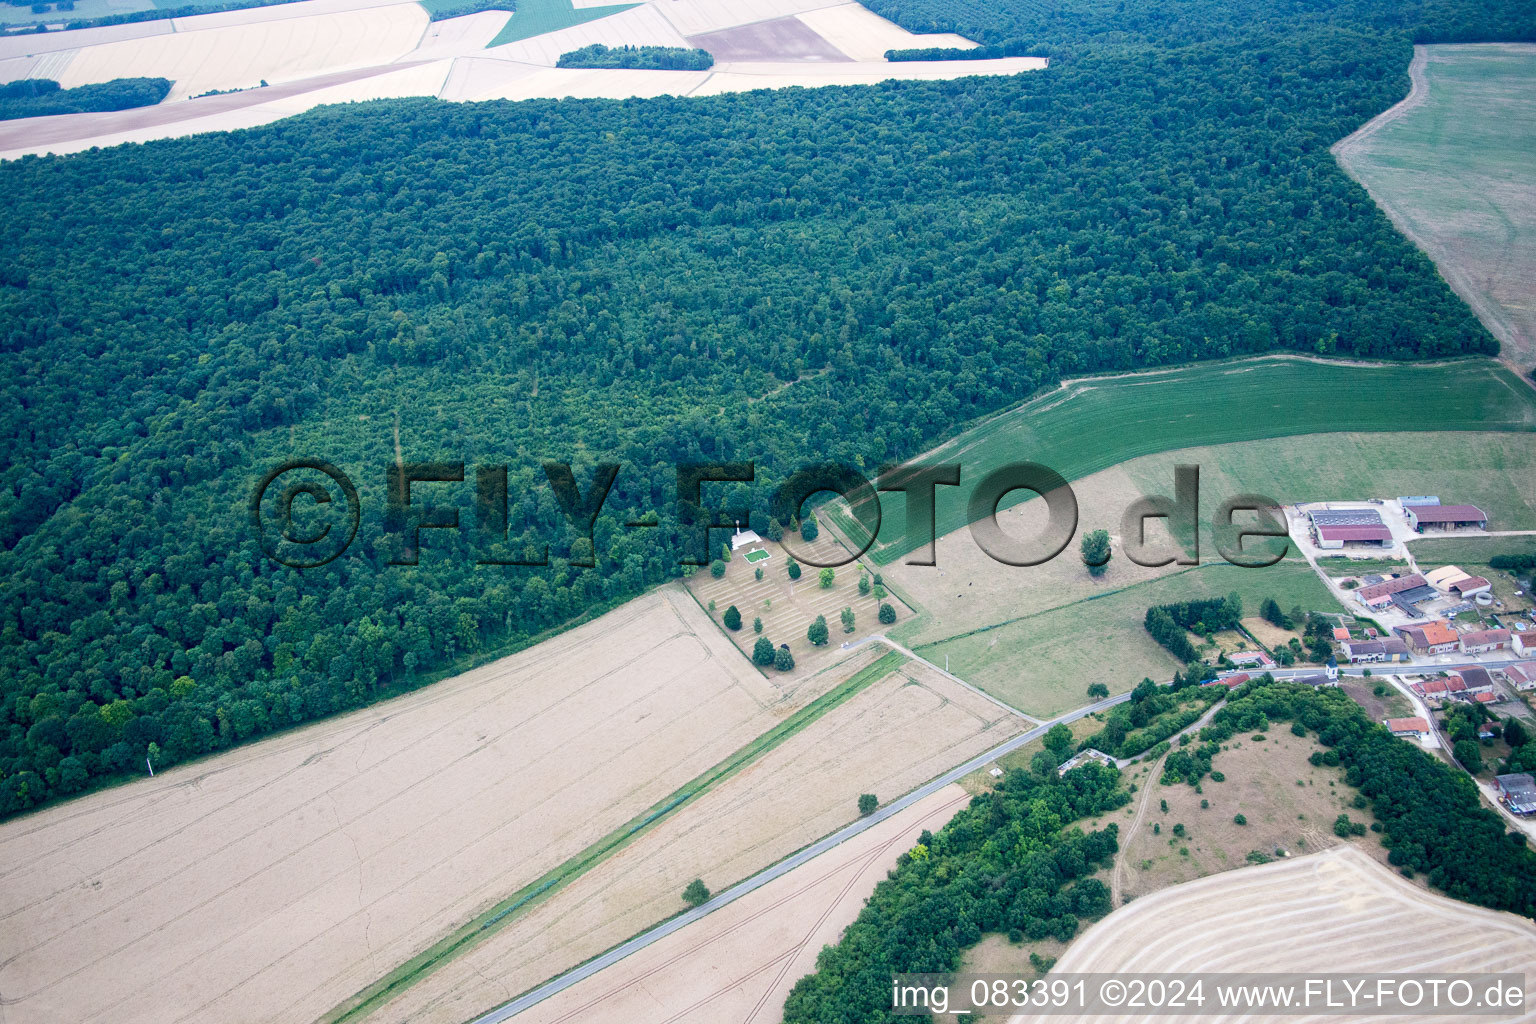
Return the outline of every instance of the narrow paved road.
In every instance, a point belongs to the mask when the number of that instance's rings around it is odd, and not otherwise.
[[[1005,755],[1044,735],[1049,728],[1058,723],[1067,723],[1128,700],[1131,694],[1125,693],[1081,708],[1039,725],[952,769],[930,782],[836,832],[725,890],[699,906],[666,921],[618,946],[606,953],[559,976],[475,1019],[474,1024],[498,1024],[564,990],[782,876],[856,835]]]
[[[1038,738],[1057,723],[1068,723],[1129,700],[1129,691],[1083,707],[1045,722],[954,768],[935,779],[777,863],[715,895],[709,901],[652,928],[601,955],[554,978],[475,1019],[471,1024],[499,1024],[719,909],[752,892],[954,782]],[[875,639],[922,663],[1018,715],[1029,718],[881,635],[872,636],[850,645],[850,649]],[[1521,659],[1483,659],[1459,665],[1435,665],[1432,670],[1455,670],[1476,665],[1492,667]],[[1317,674],[1317,668],[1272,669],[1271,674],[1279,680]],[[1340,667],[1343,674],[1360,676],[1367,666]]]

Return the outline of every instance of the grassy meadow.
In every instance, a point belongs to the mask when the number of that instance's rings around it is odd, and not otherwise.
[[[1335,432],[1515,432],[1528,447],[1536,427],[1536,392],[1494,361],[1470,360],[1429,366],[1357,365],[1290,358],[1268,358],[1077,381],[986,420],[922,457],[924,463],[960,463],[961,485],[938,488],[936,506],[937,535],[941,536],[966,525],[969,490],[992,470],[1007,463],[1026,460],[1044,464],[1072,481],[1138,457],[1181,449]],[[885,565],[906,554],[903,499],[889,493],[882,498],[884,518],[871,558]],[[1034,496],[1022,489],[1004,497],[1005,508]],[[1151,493],[1171,492],[1171,473]],[[832,513],[846,529],[852,524]]]

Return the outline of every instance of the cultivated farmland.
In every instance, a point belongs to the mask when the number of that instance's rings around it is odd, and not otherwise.
[[[1290,357],[1275,357],[1077,381],[986,420],[922,457],[923,463],[958,463],[963,466],[961,486],[937,489],[937,533],[942,536],[966,525],[969,490],[994,468],[1020,459],[1043,463],[1072,481],[1140,456],[1199,446],[1340,431],[1506,431],[1527,433],[1536,430],[1536,392],[1492,360],[1472,360],[1432,366],[1343,364]],[[883,565],[906,554],[900,499],[886,495],[887,513],[872,559]],[[1033,496],[1018,490],[1003,498],[1005,508]],[[1171,489],[1171,477],[1158,480],[1158,494]],[[1368,394],[1369,402],[1343,399]]]
[[[532,1024],[572,1024],[589,1021],[622,1021],[629,1024],[711,1024],[724,1021],[770,1024],[780,1020],[785,996],[798,979],[813,969],[816,955],[855,919],[867,897],[924,829],[937,832],[970,797],[960,786],[949,786],[740,900],[520,1015]]]
[[[946,639],[914,646],[917,653],[939,665],[948,663],[951,671],[1016,708],[1037,717],[1052,716],[1085,703],[1084,691],[1089,682],[1104,682],[1112,693],[1127,691],[1144,677],[1165,681],[1184,665],[1152,640],[1142,625],[1146,610],[1151,605],[1240,593],[1246,608],[1256,608],[1265,597],[1274,597],[1284,609],[1300,604],[1305,610],[1337,610],[1337,605],[1310,568],[1301,562],[1287,561],[1266,569],[1245,569],[1218,562],[1207,562],[1089,600],[1080,600]]]
[[[1528,920],[1459,903],[1416,887],[1349,844],[1320,853],[1216,875],[1164,890],[1121,907],[1080,935],[1056,964],[1056,973],[1134,971],[1143,972],[1209,971],[1214,972],[1314,971],[1319,972],[1525,972],[1536,957],[1536,926]],[[1064,1021],[1153,1021],[1167,1018],[1119,1014],[1112,1017],[1060,1017]],[[1207,1018],[1220,1021],[1298,1020],[1287,1016],[1263,1017],[1247,1013]],[[1527,1006],[1536,989],[1527,977]]]
[[[1529,299],[1536,290],[1536,46],[1512,44],[1418,46],[1410,69],[1411,95],[1334,147],[1339,163],[1366,188],[1395,224],[1433,259],[1444,277],[1502,343],[1504,357],[1526,372],[1536,363],[1536,308]]]
[[[682,909],[680,892],[696,876],[718,891],[857,818],[857,795],[869,791],[887,799],[905,793],[957,763],[1017,734],[1024,722],[925,667],[889,654],[852,677],[858,691],[745,768],[709,789],[648,832],[480,945],[367,1018],[376,1022],[456,1024],[622,941]],[[699,995],[691,984],[648,994],[675,1010]],[[710,977],[717,965],[734,965],[716,951],[708,958],[689,961],[691,969]],[[879,653],[866,648],[860,665]],[[618,977],[628,977],[629,961],[623,962]],[[840,847],[828,863],[843,863]],[[735,907],[721,913],[729,925]],[[786,985],[800,976],[790,971]]]
[[[789,697],[751,668],[686,594],[666,588],[534,648],[390,702],[0,826],[0,978],[8,1020],[83,1022],[312,1020],[462,923],[475,921],[593,845],[671,805],[675,792],[761,735],[836,679],[818,676]]]
[[[855,4],[822,0],[657,0],[620,5],[598,0],[520,0],[515,11],[488,11],[427,23],[458,5],[452,0],[300,0],[290,3],[177,18],[0,39],[0,78],[54,78],[68,87],[135,75],[174,79],[170,99],[188,102],[86,116],[32,118],[0,124],[0,160],[30,153],[65,153],[121,143],[257,126],[324,104],[419,96],[458,101],[686,96],[794,86],[871,84],[896,79],[941,79],[980,75],[1010,75],[1047,66],[1044,57],[1014,57],[975,61],[885,62],[884,50],[931,46],[969,47],[975,44],[953,34],[915,35]],[[717,65],[708,71],[555,68],[560,54],[596,43],[612,46],[699,46],[716,52]],[[114,1],[113,10],[131,10],[145,0]],[[102,0],[81,0],[82,13]],[[241,93],[204,96],[210,90],[233,90]]]

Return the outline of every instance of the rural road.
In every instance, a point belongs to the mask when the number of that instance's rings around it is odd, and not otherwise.
[[[1127,692],[1090,704],[1040,724],[942,774],[935,779],[803,849],[724,890],[702,904],[649,929],[593,959],[558,976],[474,1019],[470,1024],[499,1024],[765,885],[980,768],[1044,735],[1049,728],[1059,723],[1064,724],[1124,702],[1131,696]],[[980,694],[976,688],[883,637],[870,636],[849,647],[877,639]],[[1272,669],[1271,673],[1277,680],[1317,674],[1318,668]],[[1487,667],[1520,659],[1483,660],[1475,663]],[[1469,668],[1472,664],[1435,666],[1433,670]],[[1341,673],[1355,675],[1363,671],[1341,667]]]
[[[1128,700],[1129,692],[1091,704],[1041,724],[968,761],[779,862],[768,867],[712,897],[709,901],[666,921],[587,962],[474,1019],[473,1024],[498,1024],[566,989],[780,877],[891,816],[1041,736],[1054,724],[1070,722]]]

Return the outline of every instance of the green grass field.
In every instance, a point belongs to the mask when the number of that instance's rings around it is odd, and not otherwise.
[[[1427,538],[1411,542],[1411,550],[1416,560],[1422,565],[1459,564],[1469,568],[1476,565],[1486,565],[1491,557],[1498,555],[1536,555],[1536,536],[1515,537],[1463,537]]]
[[[578,9],[569,0],[516,0],[516,11],[505,27],[487,44],[488,48],[522,40],[545,33],[571,27],[619,13],[637,4],[628,4]],[[427,3],[436,2],[449,4],[449,0],[426,0]]]
[[[1208,563],[1126,588],[915,648],[923,657],[950,670],[1009,704],[1037,717],[1050,717],[1086,703],[1086,685],[1101,681],[1114,693],[1128,691],[1144,677],[1167,681],[1183,664],[1152,640],[1141,623],[1150,605],[1239,593],[1247,610],[1256,611],[1264,598],[1273,596],[1285,610],[1297,605],[1306,610],[1338,611],[1336,603],[1306,563],[1289,561],[1264,569],[1244,569],[1221,563]]]
[[[961,486],[937,489],[937,533],[941,536],[967,524],[966,504],[971,487],[997,466],[1022,460],[1044,463],[1071,481],[1140,456],[1186,448],[1327,432],[1454,431],[1520,432],[1527,438],[1536,428],[1536,392],[1492,360],[1472,360],[1432,366],[1394,365],[1364,366],[1281,358],[1268,358],[1079,381],[986,420],[921,458],[922,462],[962,464]],[[890,493],[882,497],[884,516],[879,537],[870,557],[885,565],[906,553],[903,499]],[[1033,496],[1018,490],[1004,498],[1005,507]],[[1152,493],[1171,492],[1171,476]],[[840,515],[837,523],[850,533],[857,529]]]
[[[1432,257],[1445,277],[1501,342],[1505,354],[1524,369],[1536,364],[1536,305],[1529,300],[1536,289],[1536,45],[1483,44],[1421,47],[1414,63],[1414,89],[1410,98],[1335,147],[1341,165],[1365,187],[1401,229]]]

